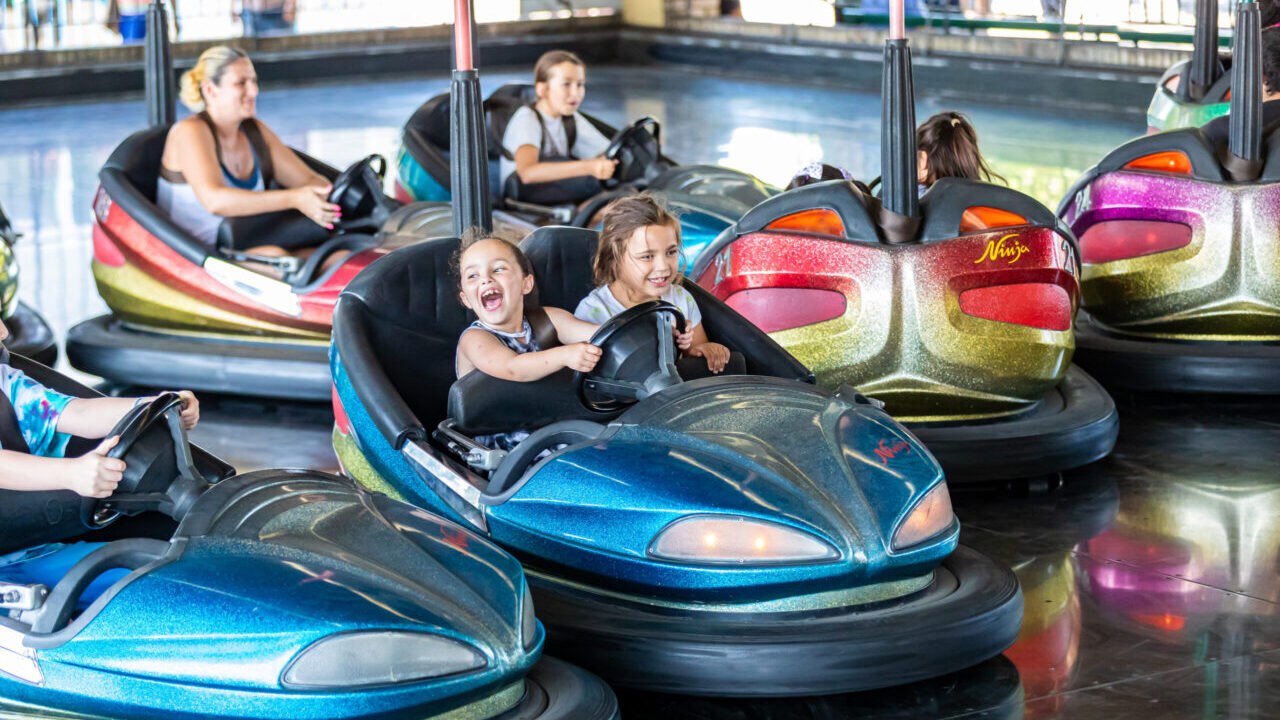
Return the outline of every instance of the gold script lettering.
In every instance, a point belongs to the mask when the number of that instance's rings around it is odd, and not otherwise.
[[[996,241],[989,241],[982,255],[974,264],[979,264],[987,260],[1008,259],[1006,264],[1013,264],[1020,258],[1022,254],[1029,251],[1028,247],[1016,240],[1017,234],[1008,234]]]

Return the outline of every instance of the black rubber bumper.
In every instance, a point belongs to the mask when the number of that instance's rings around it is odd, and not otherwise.
[[[907,427],[934,455],[943,467],[950,484],[1023,478],[1059,472],[1098,460],[1111,452],[1118,434],[1118,415],[1114,401],[1100,383],[1079,367],[1072,365],[1059,385],[1049,391],[1032,410],[1005,420],[979,423],[908,423]]]
[[[496,716],[491,720],[618,720],[620,716],[617,698],[608,685],[594,675],[566,662],[544,655],[526,677],[526,692],[520,703],[515,707]]]
[[[1107,386],[1137,391],[1242,394],[1280,394],[1280,342],[1208,342],[1141,340],[1110,333],[1082,310],[1077,317],[1075,361],[1086,368]]]
[[[35,309],[20,301],[13,313],[5,322],[10,334],[4,343],[12,352],[25,356],[50,367],[55,364],[58,356],[58,350],[54,334],[47,322]]]
[[[323,401],[331,398],[331,381],[326,346],[228,339],[224,340],[142,331],[126,327],[108,314],[80,322],[67,333],[66,350],[70,364],[77,369],[119,384],[265,397]]]
[[[933,585],[905,600],[862,608],[838,608],[812,612],[743,614],[663,608],[599,595],[529,574],[538,615],[548,630],[548,651],[590,669],[615,685],[675,694],[722,696],[795,696],[839,693],[904,684],[957,671],[998,655],[1016,640],[1022,617],[1022,597],[1014,573],[974,550],[960,546],[938,569]]]

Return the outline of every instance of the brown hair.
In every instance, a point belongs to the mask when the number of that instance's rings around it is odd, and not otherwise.
[[[681,240],[680,225],[676,217],[657,196],[647,193],[627,195],[613,200],[601,212],[602,225],[593,270],[594,280],[599,287],[617,280],[616,266],[626,254],[627,246],[633,234],[637,229],[649,226],[668,226],[674,230],[678,247]],[[672,284],[681,282],[678,273]]]
[[[523,275],[534,276],[532,263],[515,242],[498,234],[487,232],[481,227],[476,226],[467,229],[463,233],[458,247],[450,258],[450,271],[459,290],[461,290],[461,282],[460,261],[465,252],[470,248],[480,242],[488,240],[494,240],[505,244],[511,252]]]
[[[949,111],[936,114],[920,125],[916,131],[917,150],[924,152],[927,158],[927,176],[926,185],[932,185],[936,180],[946,177],[954,177],[991,182],[994,177],[1003,183],[1008,182],[1001,176],[992,172],[980,153],[976,131],[966,117],[958,112]]]
[[[552,68],[559,64],[567,62],[585,68],[585,63],[574,53],[564,50],[551,50],[540,56],[535,65],[534,75],[536,83],[549,82]]]

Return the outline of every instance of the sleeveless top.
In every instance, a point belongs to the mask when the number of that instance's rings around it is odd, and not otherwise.
[[[170,216],[178,226],[210,246],[215,245],[218,227],[224,218],[208,211],[201,203],[181,172],[170,170],[161,165],[157,187],[157,205]],[[251,175],[243,180],[235,177],[225,166],[215,127],[207,112],[202,112],[196,116],[204,122],[214,136],[216,156],[225,182],[228,187],[257,192],[265,189],[272,179],[272,168],[269,150],[255,119],[248,119],[242,122],[240,128],[249,140],[254,163]]]
[[[512,333],[496,330],[479,320],[475,321],[464,330],[463,334],[472,329],[480,329],[491,333],[504,345],[517,354],[522,354],[541,351],[540,343],[528,319],[525,318],[520,333]],[[517,431],[474,436],[478,444],[494,449],[511,450],[530,435],[529,431],[519,430]],[[455,374],[457,366],[457,357],[455,352]]]

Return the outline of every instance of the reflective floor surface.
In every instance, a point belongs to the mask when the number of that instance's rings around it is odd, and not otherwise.
[[[822,720],[838,718],[1275,718],[1280,701],[1280,410],[1270,401],[1120,395],[1121,433],[1113,456],[1061,479],[953,494],[965,541],[1016,568],[1027,607],[1020,640],[1004,656],[952,676],[887,690],[836,697],[738,701],[620,693],[626,718],[758,720]],[[661,120],[667,153],[684,162],[722,163],[751,171],[771,182],[784,184],[794,171],[815,159],[842,165],[861,178],[875,176],[879,161],[879,99],[865,94],[651,69],[593,68],[586,109],[617,125],[647,113]],[[140,102],[0,111],[0,199],[21,233],[22,296],[43,311],[61,336],[70,325],[103,309],[89,276],[89,211],[98,168],[117,142],[142,124]],[[259,112],[287,141],[340,167],[373,151],[393,156],[401,124],[419,103],[445,87],[444,75],[408,81],[264,90]],[[1143,130],[1142,126],[1009,109],[946,105],[920,98],[917,117],[956,108],[972,115],[991,164],[1015,186],[1054,206],[1071,181],[1112,147]],[[244,470],[276,464],[334,469],[328,408],[209,397],[196,440]],[[525,78],[523,73],[484,73],[485,88]]]

